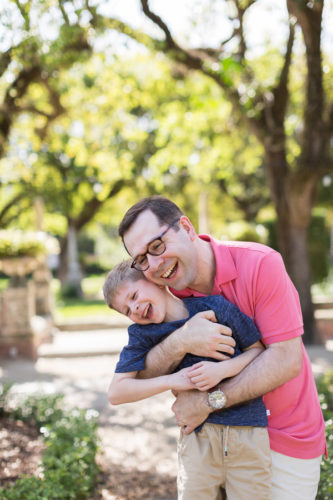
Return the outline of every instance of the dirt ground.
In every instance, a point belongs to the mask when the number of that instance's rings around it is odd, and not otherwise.
[[[114,407],[110,406],[107,400],[106,393],[118,356],[98,356],[82,358],[41,358],[35,363],[24,360],[4,361],[0,370],[1,381],[16,381],[13,391],[26,393],[33,392],[51,393],[56,392],[64,393],[66,405],[93,408],[99,412],[99,431],[101,450],[97,458],[102,471],[99,477],[98,491],[90,500],[170,500],[176,498],[176,444],[178,429],[170,408],[173,401],[172,394],[163,394],[142,402]],[[12,447],[17,450],[17,454],[11,458],[15,464],[15,470],[30,474],[37,465],[41,449],[40,438],[31,434],[33,429],[29,429],[28,439],[30,443],[30,451],[25,446],[25,453],[21,452],[24,443],[22,435],[22,448],[12,442]],[[11,427],[7,429],[8,421],[0,431],[0,437],[6,438],[10,449]],[[0,459],[8,461],[8,457],[0,455]],[[31,460],[27,457],[29,451]]]

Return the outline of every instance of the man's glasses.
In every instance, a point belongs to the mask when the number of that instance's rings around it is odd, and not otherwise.
[[[168,226],[159,236],[155,238],[147,245],[147,249],[146,253],[137,256],[132,262],[131,267],[136,269],[140,271],[145,271],[149,268],[149,264],[147,255],[159,256],[165,252],[166,248],[166,243],[162,239],[170,228],[171,228],[181,219],[178,218],[171,222]]]

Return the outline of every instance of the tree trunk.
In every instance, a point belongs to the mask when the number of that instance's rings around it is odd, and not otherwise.
[[[61,283],[61,292],[63,296],[82,297],[83,295],[81,283],[83,276],[82,271],[80,267],[79,260],[77,242],[77,234],[76,229],[69,221],[68,231],[61,244],[60,260],[58,276]]]
[[[306,178],[298,173],[292,174],[288,168],[284,148],[273,148],[266,145],[265,160],[269,183],[277,215],[277,231],[279,248],[285,263],[288,272],[299,294],[303,317],[305,334],[303,339],[307,343],[318,343],[319,339],[316,330],[311,293],[311,272],[307,241],[307,233],[310,222],[316,187],[316,176]]]

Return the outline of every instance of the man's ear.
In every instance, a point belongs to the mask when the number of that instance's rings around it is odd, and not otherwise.
[[[194,240],[196,236],[196,232],[192,224],[189,219],[185,216],[182,216],[179,221],[180,225],[189,235],[191,240]]]

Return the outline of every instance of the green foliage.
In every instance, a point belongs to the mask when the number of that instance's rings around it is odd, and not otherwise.
[[[328,452],[328,459],[323,459],[321,466],[321,474],[318,492],[316,500],[331,500],[333,497],[333,370],[328,372],[327,372],[317,380],[317,386],[319,398],[325,421],[326,432]]]
[[[8,387],[2,387],[2,395],[0,399],[0,410],[4,410],[6,416],[10,415],[12,418],[29,421],[39,426],[45,440],[46,447],[42,459],[42,473],[38,478],[25,476],[16,481],[14,485],[7,489],[0,489],[1,500],[61,500],[84,500],[90,496],[95,483],[98,470],[95,460],[95,456],[98,448],[96,412],[76,409],[66,412],[60,407],[61,395],[49,396],[31,396],[19,405],[12,407]]]
[[[328,276],[329,270],[329,231],[326,226],[324,215],[313,215],[308,231],[308,243],[312,281],[314,283],[318,283],[324,280]],[[264,221],[263,224],[268,230],[268,242],[267,244],[273,248],[278,250],[278,245],[276,225],[276,220]]]

